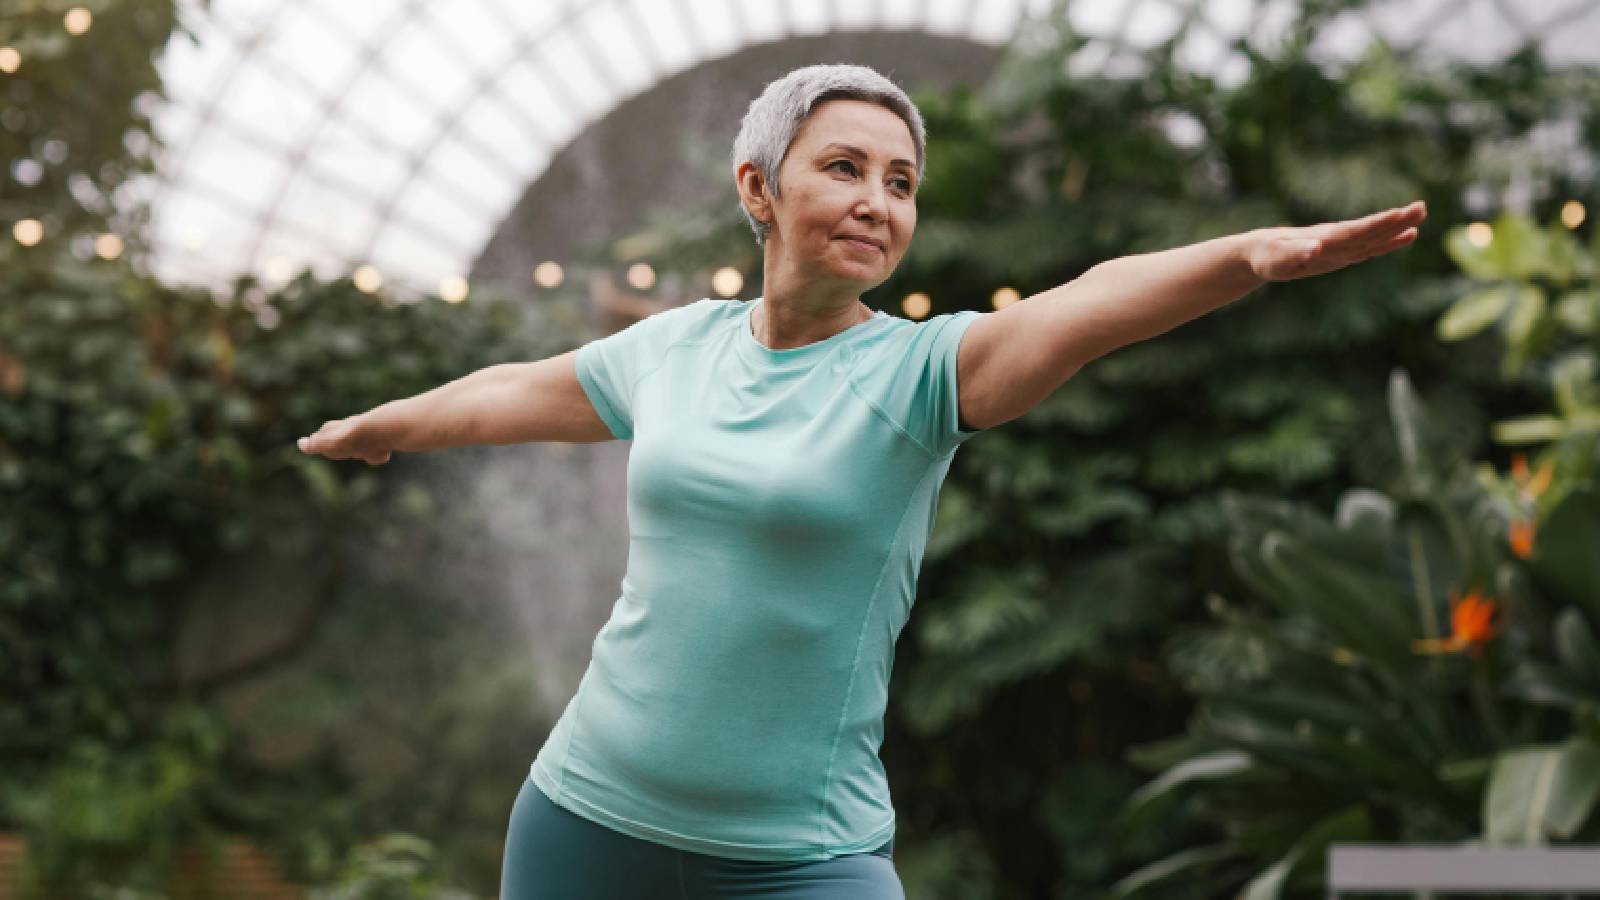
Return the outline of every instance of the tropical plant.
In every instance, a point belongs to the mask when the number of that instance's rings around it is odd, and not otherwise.
[[[159,885],[178,842],[209,833],[247,834],[281,845],[308,877],[347,841],[361,839],[380,802],[401,807],[387,816],[464,814],[463,780],[482,762],[482,744],[508,735],[489,710],[526,709],[492,660],[525,660],[525,654],[487,651],[512,631],[456,605],[422,601],[432,581],[415,570],[451,539],[470,547],[482,518],[436,494],[410,460],[378,472],[299,453],[293,440],[321,422],[433,387],[485,365],[558,353],[576,342],[576,308],[556,301],[536,312],[504,297],[387,305],[344,280],[321,283],[306,273],[271,294],[245,278],[224,294],[168,288],[130,271],[121,260],[84,264],[62,259],[8,274],[0,289],[0,658],[0,826],[25,837],[31,875],[44,896],[71,896],[94,884]],[[432,752],[465,756],[422,790],[411,784],[354,799],[354,773],[329,754],[315,754],[290,768],[261,765],[219,713],[223,694],[293,666],[323,638],[368,642],[408,623],[429,672],[456,677],[453,694],[436,680],[411,723],[447,722],[454,739]],[[254,559],[273,559],[307,577],[306,595],[287,597],[280,638],[202,668],[185,666],[175,640],[201,587],[235,597],[242,586],[212,580]],[[503,771],[518,772],[533,734],[503,748]],[[331,683],[308,709],[351,708]],[[363,607],[379,619],[356,634],[339,634]],[[478,819],[485,830],[502,830],[499,814]]]
[[[393,833],[351,848],[347,859],[333,882],[319,886],[308,892],[309,900],[479,900],[479,895],[441,884],[432,867],[435,857],[433,843],[412,834]]]
[[[1503,441],[1556,440],[1531,475],[1525,454],[1515,453],[1509,478],[1469,460],[1432,428],[1404,373],[1392,376],[1389,400],[1402,463],[1385,491],[1359,488],[1344,493],[1330,522],[1303,504],[1233,494],[1226,503],[1235,569],[1276,614],[1262,614],[1212,595],[1210,606],[1223,624],[1186,635],[1175,644],[1168,661],[1202,701],[1185,736],[1135,749],[1136,758],[1163,771],[1134,795],[1119,822],[1125,832],[1182,808],[1224,837],[1153,862],[1118,883],[1123,897],[1151,892],[1179,877],[1208,879],[1217,888],[1239,885],[1251,900],[1319,889],[1317,860],[1332,839],[1527,844],[1600,837],[1595,805],[1600,796],[1600,598],[1600,491],[1592,477],[1597,449],[1594,396],[1593,262],[1563,228],[1536,229],[1525,219],[1503,215],[1486,241],[1477,226],[1453,230],[1446,243],[1470,275],[1494,282],[1459,299],[1439,322],[1440,337],[1462,341],[1505,318],[1506,377],[1524,375],[1535,355],[1559,352],[1561,361],[1547,369],[1561,415],[1499,424],[1495,435]],[[1542,276],[1567,291],[1553,316],[1544,315]],[[1558,348],[1553,331],[1559,322],[1577,339]]]

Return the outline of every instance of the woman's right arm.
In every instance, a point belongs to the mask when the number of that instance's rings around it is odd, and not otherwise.
[[[353,417],[325,423],[316,433],[299,441],[300,450],[336,459],[359,458],[375,466],[387,461],[392,451],[415,452],[483,444],[499,445],[537,441],[596,442],[615,439],[577,380],[575,350],[539,361],[488,366],[422,394],[390,402]]]

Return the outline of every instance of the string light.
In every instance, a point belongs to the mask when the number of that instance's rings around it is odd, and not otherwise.
[[[1002,309],[1021,299],[1020,293],[1015,289],[1010,287],[1001,287],[994,292],[991,299],[992,307],[997,310]]]
[[[712,276],[712,285],[717,294],[724,297],[735,297],[743,287],[743,277],[737,269],[730,267],[724,267],[717,270]]]
[[[637,290],[647,290],[655,284],[656,274],[652,267],[645,263],[640,262],[629,267],[626,277],[629,284]]]
[[[442,300],[451,303],[459,303],[465,300],[468,294],[468,282],[464,277],[458,275],[447,277],[441,281],[439,294]]]
[[[95,242],[95,250],[100,257],[107,260],[113,260],[120,256],[124,247],[123,242],[119,235],[108,233],[99,236]]]
[[[564,276],[563,268],[555,261],[546,261],[541,263],[534,269],[533,278],[538,285],[547,289],[557,287],[562,283]]]
[[[1560,217],[1563,224],[1570,229],[1575,229],[1586,219],[1586,210],[1583,204],[1576,200],[1570,200],[1562,206]]]
[[[1484,222],[1472,222],[1467,229],[1467,239],[1473,245],[1480,248],[1488,247],[1492,241],[1493,233],[1491,226]]]
[[[12,74],[20,67],[22,60],[20,53],[14,48],[9,46],[0,47],[0,70],[7,74]]]
[[[381,273],[370,264],[363,264],[355,269],[352,276],[353,283],[357,289],[369,294],[373,293],[381,287],[383,280]]]
[[[41,221],[34,219],[22,219],[15,223],[13,229],[13,236],[21,245],[29,247],[36,245],[42,239],[44,230]]]
[[[901,303],[902,311],[911,319],[921,319],[927,316],[932,307],[930,297],[924,292],[915,292],[906,296]]]
[[[85,7],[74,7],[67,12],[64,17],[64,26],[69,33],[75,36],[79,36],[87,32],[92,24],[92,13]]]

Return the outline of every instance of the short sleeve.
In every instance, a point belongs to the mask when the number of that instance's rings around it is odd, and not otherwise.
[[[895,354],[896,365],[884,381],[888,391],[887,406],[891,416],[899,419],[906,432],[936,457],[944,456],[984,429],[961,429],[957,364],[959,346],[966,331],[983,313],[967,310],[938,316],[909,327],[909,338],[902,351]]]
[[[652,314],[610,335],[586,343],[578,349],[575,362],[579,382],[595,410],[618,440],[631,440],[634,432],[634,390],[640,379],[659,365],[674,335],[682,329],[675,327],[697,303]]]

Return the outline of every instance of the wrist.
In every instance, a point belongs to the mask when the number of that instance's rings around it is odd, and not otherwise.
[[[1236,235],[1233,245],[1235,263],[1234,268],[1245,287],[1245,293],[1269,281],[1259,273],[1258,262],[1261,258],[1259,250],[1265,243],[1267,236],[1263,229],[1255,229]]]
[[[356,416],[352,424],[354,438],[358,445],[368,449],[398,450],[405,441],[407,431],[406,410],[402,407],[408,400],[396,400],[381,405]]]

